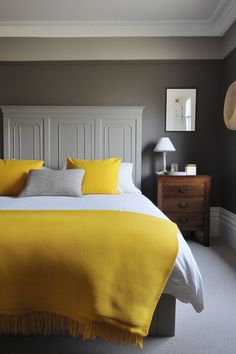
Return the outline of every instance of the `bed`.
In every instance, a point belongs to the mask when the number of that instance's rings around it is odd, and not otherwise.
[[[110,210],[127,211],[145,214],[168,219],[150,200],[143,195],[139,194],[124,193],[116,196],[110,195],[87,195],[80,198],[60,197],[40,197],[20,198],[0,197],[0,210]],[[178,235],[179,250],[175,265],[167,284],[164,293],[171,295],[183,302],[192,304],[196,312],[201,312],[204,306],[203,293],[203,286],[200,272],[189,247],[183,237],[179,230]]]
[[[143,107],[5,107],[2,109],[4,118],[4,157],[10,159],[44,159],[47,166],[58,169],[63,168],[66,156],[79,156],[86,159],[107,158],[111,156],[120,156],[125,161],[134,163],[133,178],[137,186],[140,187],[141,179],[141,124]],[[175,264],[161,299],[154,314],[152,323],[149,331],[149,335],[175,335],[175,300],[178,299],[183,302],[191,304],[197,312],[202,312],[204,305],[202,280],[199,270],[192,254],[182,235],[178,231],[178,253]],[[0,197],[0,210],[108,210],[133,212],[168,219],[150,200],[141,194],[123,193],[119,195],[86,195],[79,198],[67,197],[34,197],[26,198]]]

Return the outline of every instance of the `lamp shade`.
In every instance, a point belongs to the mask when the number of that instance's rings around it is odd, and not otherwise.
[[[159,152],[174,151],[176,150],[170,139],[167,137],[163,137],[161,138],[160,138],[154,150],[155,152]]]

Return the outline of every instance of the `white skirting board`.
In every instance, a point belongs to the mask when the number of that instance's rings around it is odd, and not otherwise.
[[[220,212],[221,208],[219,207],[211,207],[210,210],[210,237],[219,237],[220,235]]]
[[[210,236],[213,237],[219,237],[230,246],[235,249],[236,249],[236,214],[233,213],[223,208],[219,207],[213,207],[211,208],[210,217]]]

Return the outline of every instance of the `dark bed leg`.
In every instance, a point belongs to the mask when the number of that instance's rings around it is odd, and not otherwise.
[[[172,296],[167,294],[163,294],[161,297],[159,302],[155,310],[149,331],[148,336],[174,336],[175,334],[175,322],[176,304],[176,300],[177,299]]]

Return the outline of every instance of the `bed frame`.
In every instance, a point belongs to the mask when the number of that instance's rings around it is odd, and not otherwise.
[[[137,188],[141,186],[141,162],[142,140],[142,115],[144,107],[100,107],[50,106],[2,106],[4,130],[4,159],[40,159],[44,160],[46,166],[56,169],[60,169],[64,166],[66,157],[71,156],[83,159],[102,159],[112,157],[121,157],[123,161],[134,163],[133,176]],[[155,311],[149,333],[152,336],[174,336],[175,332],[175,313],[176,299],[170,295],[163,294]]]
[[[15,335],[0,335],[0,352],[6,354],[29,354],[33,353],[37,354],[41,353],[49,354],[64,353],[62,354],[81,353],[81,340],[77,340],[62,333],[59,333],[52,336],[32,335],[27,336]],[[176,300],[172,295],[163,294],[155,311],[152,321],[148,336],[154,337],[167,336],[174,336],[175,332],[175,308]],[[91,350],[90,354],[92,354],[93,350]]]

